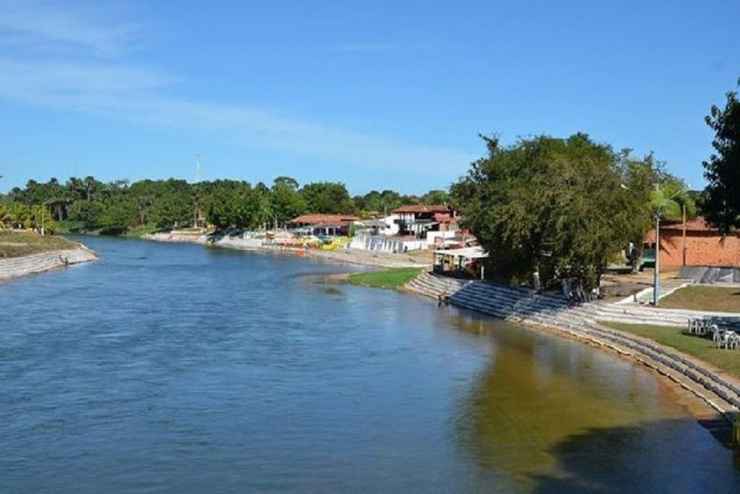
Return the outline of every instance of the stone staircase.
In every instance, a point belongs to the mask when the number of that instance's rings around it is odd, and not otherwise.
[[[82,247],[76,249],[55,251],[14,258],[4,259],[0,259],[0,281],[6,280],[29,274],[33,274],[60,268],[69,265],[92,261],[96,259],[95,254],[89,249]]]
[[[709,390],[724,401],[724,405],[718,404],[712,396],[701,395],[702,389],[693,390],[717,409],[727,412],[740,409],[740,386],[733,380],[727,379],[703,367],[684,355],[646,339],[603,326],[597,321],[609,321],[645,324],[685,326],[689,317],[697,317],[695,311],[658,310],[641,306],[628,307],[596,302],[571,306],[564,297],[546,294],[539,294],[532,290],[478,281],[454,279],[430,273],[422,273],[405,286],[408,290],[437,299],[441,296],[445,296],[451,305],[511,321],[555,328],[577,338],[608,346],[622,353],[627,353],[677,380],[682,376],[689,378],[692,382],[705,390]]]

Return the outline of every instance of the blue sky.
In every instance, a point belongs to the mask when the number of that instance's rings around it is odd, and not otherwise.
[[[712,103],[720,104],[740,75],[740,2],[499,2],[262,2],[139,2],[0,0],[0,133],[2,141],[0,192],[32,179],[93,175],[105,180],[178,177],[193,180],[196,155],[201,155],[202,179],[231,178],[270,182],[278,175],[290,175],[301,181],[342,180],[354,194],[390,187],[410,194],[447,186],[484,152],[478,133],[498,133],[506,143],[538,132],[562,137],[581,130],[617,148],[632,147],[638,155],[651,151],[694,188],[703,185],[701,162],[710,152],[711,133],[702,120]]]

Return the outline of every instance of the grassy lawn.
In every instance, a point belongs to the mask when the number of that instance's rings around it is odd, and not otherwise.
[[[49,251],[71,249],[76,248],[78,245],[59,236],[49,235],[43,237],[37,234],[28,232],[18,232],[0,231],[0,258],[6,258],[19,257]]]
[[[705,286],[689,286],[676,291],[662,299],[659,303],[660,308],[670,308],[715,311],[730,312],[740,312],[740,288],[719,287]]]
[[[84,231],[84,223],[76,221],[62,220],[64,221],[57,221],[56,226],[57,224],[56,234],[65,234],[76,233]]]
[[[695,357],[735,376],[740,378],[740,351],[721,349],[714,348],[712,340],[682,333],[683,328],[646,325],[638,325],[609,322],[602,322],[603,325],[622,331],[651,339],[663,345],[674,348],[682,352]]]
[[[128,229],[122,236],[129,237],[140,238],[146,235],[152,234],[158,232],[159,230],[156,226],[152,225],[144,225],[140,226],[134,227]]]
[[[374,272],[354,273],[348,276],[348,280],[351,284],[356,285],[375,288],[396,289],[400,288],[412,279],[421,273],[422,269],[418,268],[395,268]]]

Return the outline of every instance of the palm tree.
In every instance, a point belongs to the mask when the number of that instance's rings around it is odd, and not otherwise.
[[[687,211],[692,217],[695,213],[695,204],[693,200],[690,196],[686,187],[680,180],[672,180],[661,184],[656,184],[655,189],[651,194],[650,205],[655,218],[655,232],[656,238],[653,301],[653,305],[657,306],[659,298],[660,288],[660,223],[661,219],[673,220],[679,220],[682,216],[685,224]]]

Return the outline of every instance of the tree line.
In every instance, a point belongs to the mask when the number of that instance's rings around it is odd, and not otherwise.
[[[715,133],[712,155],[703,163],[707,185],[704,191],[689,191],[682,181],[666,172],[665,166],[651,155],[636,157],[628,150],[614,150],[611,146],[595,142],[582,132],[563,139],[544,135],[519,140],[514,145],[503,146],[497,137],[482,136],[488,153],[472,164],[468,173],[451,185],[450,192],[434,190],[418,198],[387,190],[352,197],[341,182],[317,182],[301,185],[291,177],[277,177],[271,186],[234,180],[189,183],[180,179],[101,182],[92,177],[69,179],[64,185],[55,179],[43,183],[29,181],[25,188],[16,188],[0,200],[0,224],[52,229],[51,219],[79,225],[81,229],[117,233],[143,227],[166,229],[208,224],[221,228],[264,228],[278,226],[303,213],[354,213],[359,215],[382,214],[407,203],[449,203],[461,212],[461,224],[473,233],[490,254],[487,273],[512,283],[528,283],[545,287],[565,278],[577,279],[586,287],[597,287],[606,267],[630,244],[636,248],[629,251],[633,261],[639,256],[645,234],[657,219],[679,221],[684,213],[691,218],[698,210],[726,236],[740,230],[740,103],[735,92],[729,92],[724,107],[712,106],[706,122]]]
[[[191,183],[180,179],[103,182],[89,175],[85,178],[73,177],[63,183],[54,177],[47,182],[28,181],[25,187],[16,187],[0,199],[0,226],[40,229],[41,221],[45,221],[46,231],[53,231],[61,221],[68,229],[118,234],[141,228],[166,229],[211,225],[221,229],[233,227],[251,229],[280,227],[295,217],[305,213],[353,214],[364,216],[388,213],[401,205],[421,203],[446,203],[448,199],[447,191],[435,190],[421,196],[404,195],[392,190],[375,191],[352,197],[344,184],[336,182],[315,182],[302,185],[292,177],[277,177],[270,187],[262,183],[253,184],[239,180],[220,180]]]

